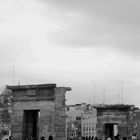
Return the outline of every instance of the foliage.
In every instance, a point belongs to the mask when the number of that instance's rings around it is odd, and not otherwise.
[[[0,135],[5,136],[3,135],[8,135],[9,133],[9,131],[5,130],[1,130]]]
[[[12,103],[11,98],[12,100],[12,95],[11,91],[5,88],[6,89],[3,89],[0,95],[0,116],[1,122],[6,123],[4,124],[9,124],[11,121],[11,107]]]
[[[3,111],[2,109],[1,120],[2,122],[7,124],[11,123],[11,115],[9,111],[7,110],[9,109],[4,109]]]

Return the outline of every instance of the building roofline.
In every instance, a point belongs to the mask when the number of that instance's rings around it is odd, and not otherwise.
[[[22,90],[35,89],[40,89],[44,88],[42,89],[46,88],[44,89],[49,88],[55,88],[56,86],[56,84],[37,84],[35,85],[19,85],[11,86],[7,85],[6,88],[12,90],[13,91],[18,90]]]
[[[135,109],[135,106],[133,105],[131,105],[119,104],[116,104],[112,105],[100,105],[94,106],[94,108],[99,109],[128,109],[132,107]]]

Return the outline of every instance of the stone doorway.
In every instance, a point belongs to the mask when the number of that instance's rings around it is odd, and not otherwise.
[[[118,130],[118,124],[108,123],[110,124],[105,124],[105,136],[106,140],[108,138],[114,139],[114,137],[118,132],[117,128]]]
[[[38,124],[39,110],[24,110],[23,119],[23,140],[28,140],[26,139],[32,140],[30,139],[34,140],[37,140],[38,138]]]

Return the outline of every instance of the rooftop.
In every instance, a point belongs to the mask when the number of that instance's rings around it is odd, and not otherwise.
[[[94,107],[97,109],[128,109],[132,107],[135,108],[135,107],[136,106],[132,105],[118,104],[108,105],[105,104],[101,105],[95,105]]]
[[[21,85],[11,86],[7,86],[7,89],[14,90],[12,91],[17,90],[22,90],[35,89],[42,89],[51,88],[55,88],[56,86],[56,84],[37,84],[35,85]]]

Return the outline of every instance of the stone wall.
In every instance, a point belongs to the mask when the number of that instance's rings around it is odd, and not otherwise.
[[[55,113],[54,111],[55,119],[55,128],[56,136],[55,140],[64,140],[66,138],[65,129],[66,129],[65,126],[66,122],[64,121],[66,121],[65,106],[65,97],[63,93],[67,92],[66,91],[66,89],[62,88],[56,88],[55,91],[56,95],[55,108]]]
[[[103,107],[97,107],[97,124],[96,128],[97,132],[97,137],[98,135],[99,139],[106,139],[105,128],[105,124],[117,124],[118,126],[118,133],[122,138],[125,137],[129,137],[130,133],[131,135],[130,131],[132,131],[132,127],[131,129],[130,125],[133,125],[133,118],[130,114],[131,110],[133,113],[133,109],[129,106],[121,105],[123,106],[110,107],[112,106],[107,107],[109,106]]]
[[[56,85],[55,84],[51,85],[48,84],[44,85],[32,85],[26,86],[28,85],[22,86],[8,86],[8,88],[12,90],[13,94],[13,100],[12,111],[13,109],[12,116],[12,134],[15,140],[24,140],[23,133],[23,125],[26,125],[23,123],[24,115],[24,111],[27,110],[37,110],[39,111],[38,124],[37,122],[38,132],[37,130],[38,136],[38,140],[41,136],[45,136],[47,140],[49,136],[51,136],[56,140],[64,140],[65,138],[65,92],[69,90],[70,90],[70,88],[60,87],[56,87]]]
[[[138,110],[135,110],[135,122],[134,129],[135,127],[134,131],[135,129],[135,133],[139,140],[140,136],[140,109],[136,109]]]
[[[49,135],[53,135],[54,137],[54,131],[52,127],[51,126],[53,122],[54,103],[55,102],[49,101],[35,101],[29,102],[23,101],[25,102],[20,101],[13,103],[13,107],[12,124],[12,134],[15,140],[16,139],[21,140],[22,138],[23,121],[23,111],[26,110],[40,110],[39,123],[38,121],[39,133],[39,137],[43,136],[48,137]]]

